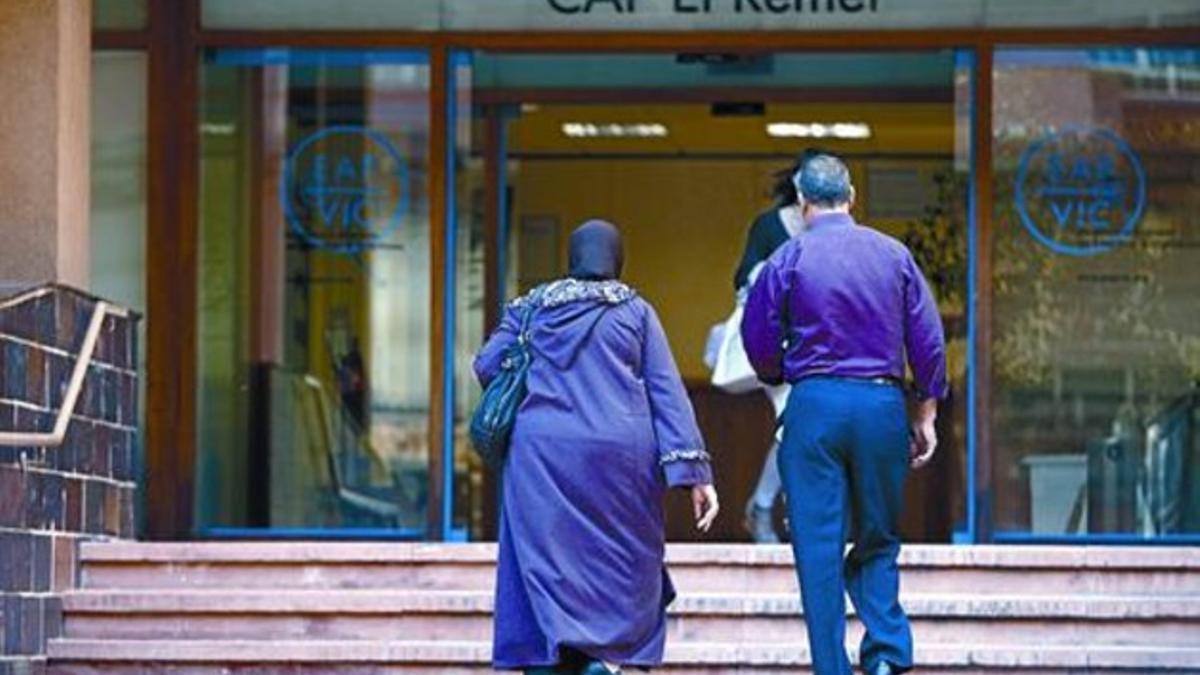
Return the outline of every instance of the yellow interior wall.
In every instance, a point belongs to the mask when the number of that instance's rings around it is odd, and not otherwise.
[[[371,358],[369,264],[370,257],[360,261],[350,256],[318,252],[310,256],[310,273],[314,279],[341,280],[337,282],[312,284],[308,296],[307,370],[321,379],[330,396],[335,395],[338,385],[334,363],[331,359],[327,339],[332,329],[341,327],[335,324],[334,312],[344,312],[351,335],[358,338],[365,372],[370,372]],[[342,350],[343,345],[334,345]]]
[[[661,160],[570,161],[566,160],[522,162],[515,188],[517,224],[524,215],[550,215],[557,218],[563,230],[561,241],[566,242],[571,229],[588,218],[605,218],[621,227],[625,240],[626,262],[624,278],[658,309],[684,377],[707,377],[702,355],[708,328],[728,315],[733,301],[732,274],[741,253],[747,227],[756,210],[765,206],[770,164],[761,161]],[[564,269],[565,250],[560,252],[560,269]]]
[[[861,121],[871,125],[872,138],[852,141],[813,141],[817,145],[846,155],[859,198],[854,215],[864,221],[869,199],[867,167],[915,167],[926,177],[947,163],[954,153],[954,113],[952,104],[842,104],[770,104],[764,117],[712,117],[706,104],[630,105],[546,105],[529,107],[510,127],[510,150],[517,159],[510,168],[513,197],[513,226],[519,238],[521,221],[555,219],[561,229],[558,271],[565,270],[566,243],[573,228],[589,218],[604,218],[617,224],[624,233],[627,259],[625,279],[658,308],[684,377],[706,379],[710,374],[701,357],[711,325],[725,319],[733,306],[732,278],[753,216],[772,205],[768,194],[774,172],[788,165],[786,157],[807,145],[803,140],[768,137],[764,125],[771,121]],[[659,122],[670,130],[665,138],[567,138],[561,131],[563,123],[573,122]],[[869,224],[892,235],[901,233],[910,220],[875,220]]]
[[[514,213],[517,228],[523,218],[555,217],[561,229],[558,270],[565,270],[565,246],[572,229],[589,218],[605,218],[621,227],[627,252],[624,279],[655,305],[660,314],[684,378],[707,378],[710,374],[701,357],[710,327],[727,317],[733,306],[732,278],[753,216],[770,206],[768,195],[772,173],[782,165],[778,160],[626,159],[584,160],[523,160],[514,178]],[[865,169],[863,162],[851,161],[850,169],[862,193],[857,212],[866,212]],[[883,221],[870,223],[881,230],[898,233],[907,221]]]

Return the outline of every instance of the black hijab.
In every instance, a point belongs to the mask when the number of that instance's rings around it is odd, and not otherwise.
[[[620,278],[623,266],[623,247],[620,232],[613,224],[602,220],[591,220],[584,223],[572,233],[569,243],[569,268],[568,275],[572,278],[582,280],[612,280]]]

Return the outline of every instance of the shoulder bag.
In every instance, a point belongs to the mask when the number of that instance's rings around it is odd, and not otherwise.
[[[533,317],[541,303],[541,289],[532,294],[523,308],[517,340],[508,350],[502,362],[501,371],[486,387],[471,420],[469,432],[474,449],[488,466],[497,470],[502,468],[507,455],[518,411],[527,395],[526,379],[532,359],[532,351],[529,344],[529,331]]]

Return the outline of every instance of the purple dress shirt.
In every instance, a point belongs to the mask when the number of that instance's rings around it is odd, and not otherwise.
[[[856,224],[848,214],[828,213],[812,218],[805,233],[789,241],[768,260],[751,290],[744,312],[742,335],[747,356],[762,381],[768,384],[793,383],[806,377],[824,375],[857,378],[904,378],[906,353],[920,399],[944,398],[947,394],[944,335],[938,309],[925,278],[905,245],[874,229]]]

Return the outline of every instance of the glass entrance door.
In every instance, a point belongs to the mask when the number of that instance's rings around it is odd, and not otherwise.
[[[200,248],[198,529],[209,534],[270,533],[315,537],[328,532],[423,538],[428,508],[430,343],[435,317],[430,306],[429,144],[429,67],[426,53],[411,51],[309,51],[258,49],[207,52],[202,70]]]
[[[471,455],[462,433],[478,391],[470,372],[470,358],[505,301],[565,272],[567,240],[572,229],[587,218],[606,218],[622,228],[626,246],[626,280],[658,308],[714,458],[726,511],[709,540],[747,540],[740,512],[755,490],[774,429],[770,405],[762,393],[734,396],[713,388],[703,357],[709,328],[727,317],[734,305],[734,278],[753,217],[779,205],[770,188],[805,148],[822,148],[848,160],[859,195],[855,217],[909,244],[935,287],[949,338],[954,395],[942,417],[942,449],[936,464],[912,479],[905,524],[907,540],[944,541],[967,535],[967,398],[970,76],[970,54],[948,50],[905,53],[691,53],[549,54],[475,52],[459,70],[459,110],[470,111],[457,132],[458,202],[456,413],[458,474],[484,498],[455,503],[456,522],[477,537],[487,537],[496,512],[487,474]],[[674,540],[693,538],[683,499],[672,502],[667,535]]]

